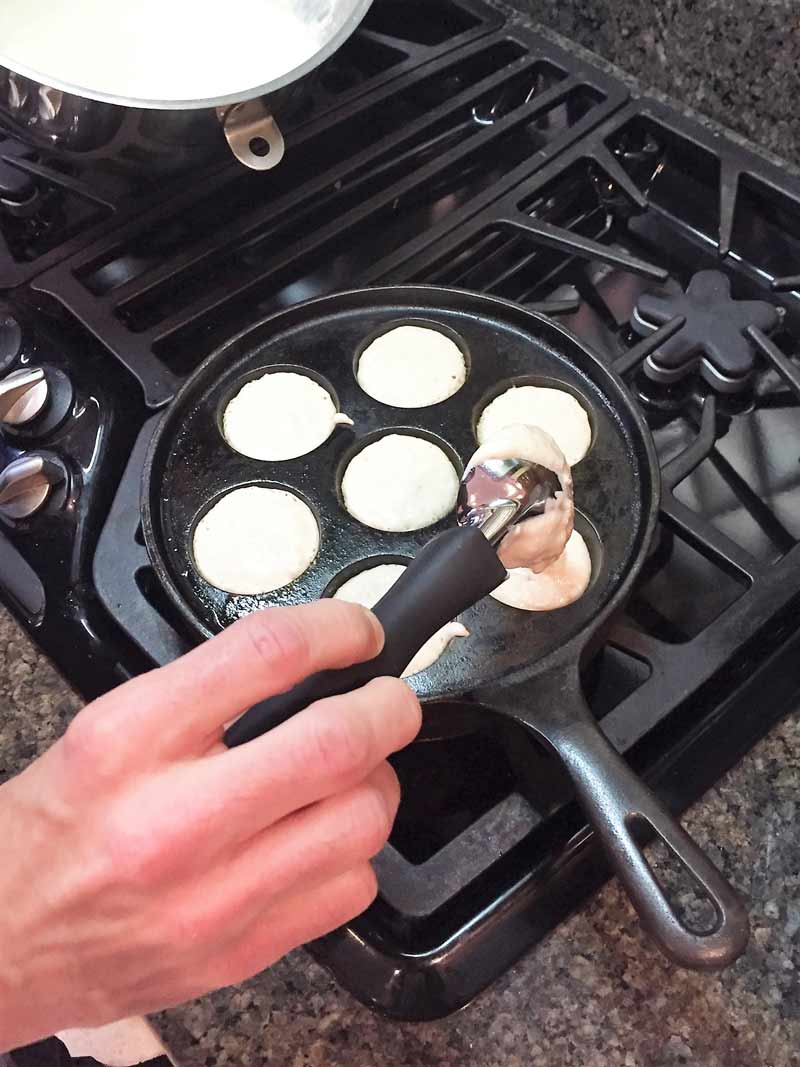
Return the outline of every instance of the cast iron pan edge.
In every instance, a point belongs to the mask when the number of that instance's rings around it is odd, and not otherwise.
[[[314,299],[273,314],[252,324],[210,354],[185,382],[164,414],[150,441],[143,469],[141,500],[142,529],[149,556],[161,584],[175,608],[191,629],[205,639],[215,635],[186,602],[165,561],[155,499],[158,461],[176,432],[187,396],[212,364],[219,364],[223,370],[224,353],[240,348],[250,335],[270,325],[275,333],[292,326],[292,320],[331,306],[346,308],[351,301],[355,307],[368,293],[377,305],[384,303],[407,304],[422,307],[434,297],[442,307],[451,299],[469,301],[526,324],[540,324],[556,335],[561,335],[569,345],[579,347],[592,363],[600,363],[592,350],[561,325],[543,315],[506,300],[458,289],[430,286],[387,286],[347,291]],[[632,424],[637,448],[643,452],[641,465],[648,471],[650,484],[642,495],[642,515],[637,550],[630,555],[625,573],[615,582],[616,588],[593,617],[592,631],[603,626],[625,602],[642,567],[657,524],[660,496],[660,476],[658,462],[650,432],[640,411],[632,401],[627,401],[625,417]],[[584,627],[557,650],[537,660],[535,674],[550,663],[583,656],[592,634]],[[519,682],[531,676],[533,668],[523,667],[512,671],[504,670],[482,676],[482,689],[498,682]],[[612,369],[603,365],[602,372],[616,387],[622,397],[627,397],[625,385]],[[547,349],[547,342],[536,338],[541,347]],[[433,699],[446,694],[434,694]]]

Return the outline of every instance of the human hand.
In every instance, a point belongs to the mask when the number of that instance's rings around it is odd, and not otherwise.
[[[310,673],[373,658],[382,648],[383,634],[374,615],[355,605],[331,600],[252,615],[172,664],[131,681],[84,708],[55,745],[17,777],[0,786],[0,1050],[21,1045],[67,1027],[90,1026],[170,1006],[253,975],[298,945],[320,936],[362,912],[376,896],[376,880],[369,862],[389,836],[399,800],[399,785],[385,756],[409,743],[419,730],[421,709],[411,689],[396,679],[379,679],[353,693],[318,702],[267,735],[230,751],[220,744],[224,725],[258,700],[288,689]]]

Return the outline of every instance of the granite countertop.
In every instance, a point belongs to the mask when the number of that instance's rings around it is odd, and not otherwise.
[[[800,715],[789,716],[688,814],[685,825],[749,901],[753,933],[748,953],[722,976],[680,972],[660,957],[643,938],[635,916],[616,884],[611,882],[584,910],[565,923],[468,1008],[452,1018],[419,1026],[382,1020],[358,1004],[300,950],[254,980],[160,1015],[154,1020],[182,1067],[229,1065],[284,1067],[423,1067],[670,1067],[691,1063],[707,1067],[799,1067],[800,1058],[800,836],[797,832],[797,806],[800,795]],[[14,773],[56,738],[81,704],[70,688],[7,615],[0,610],[0,777]]]
[[[764,148],[796,164],[800,163],[800,112],[796,106],[800,73],[800,6],[792,0],[592,0],[504,0],[537,22],[599,55],[636,78],[641,86],[670,95],[682,105],[707,115]]]

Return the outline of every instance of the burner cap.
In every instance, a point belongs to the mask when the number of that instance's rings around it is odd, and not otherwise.
[[[685,325],[645,361],[644,372],[654,382],[670,384],[690,374],[699,363],[702,377],[716,390],[727,393],[739,391],[747,385],[756,360],[756,348],[743,332],[752,324],[765,333],[771,333],[780,322],[780,311],[767,301],[737,301],[732,298],[729,279],[721,271],[705,270],[693,276],[685,293],[678,288],[665,294],[644,293],[639,299],[632,316],[632,326],[640,336],[646,336],[678,315],[685,317]]]

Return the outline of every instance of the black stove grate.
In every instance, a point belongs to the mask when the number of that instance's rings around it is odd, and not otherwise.
[[[442,0],[443,20],[431,19],[431,5],[378,0],[368,23],[348,48],[328,89],[346,94],[340,104],[307,116],[297,130],[297,152],[266,178],[224,167],[64,251],[12,302],[16,314],[42,325],[41,351],[76,377],[78,396],[92,396],[105,416],[105,451],[69,428],[55,446],[102,456],[102,469],[84,471],[85,489],[67,533],[55,523],[33,541],[26,529],[10,531],[11,545],[41,577],[48,605],[35,618],[12,606],[68,675],[91,696],[152,663],[168,662],[190,645],[150,568],[140,531],[139,485],[144,453],[161,407],[216,344],[273,310],[336,289],[378,282],[422,282],[478,289],[534,306],[558,318],[614,365],[643,404],[660,455],[664,485],[658,538],[632,602],[582,679],[592,708],[608,736],[677,812],[694,800],[776,720],[800,688],[800,547],[800,182],[717,134],[646,98],[631,101],[625,88],[497,11],[466,0]],[[368,914],[312,949],[360,999],[400,1019],[435,1017],[464,1005],[608,876],[558,763],[514,724],[491,721],[480,734],[412,746],[396,760],[407,790],[390,847],[378,859],[382,896]],[[696,372],[667,385],[645,374],[644,363],[687,325],[680,315],[643,338],[631,323],[640,296],[685,290],[699,270],[723,271],[737,300],[765,300],[781,310],[771,334],[749,329],[756,373],[734,394],[718,392]],[[68,553],[71,537],[81,544],[69,576],[50,557]]]
[[[279,168],[265,175],[227,169],[205,183],[145,213],[37,278],[35,288],[57,299],[101,337],[115,355],[141,382],[148,404],[156,408],[170,399],[182,379],[219,343],[249,319],[307,298],[346,287],[371,267],[377,240],[384,250],[402,246],[417,233],[478,201],[498,194],[511,177],[532,173],[625,101],[628,92],[534,34],[516,29],[489,32],[435,60],[405,71],[334,114],[330,112],[298,129],[294,147]],[[403,5],[387,5],[399,13]]]
[[[239,167],[223,149],[219,159],[209,159],[200,175],[188,170],[169,177],[150,177],[139,167],[135,171],[103,157],[103,149],[67,156],[22,144],[10,134],[0,138],[0,288],[9,289],[27,281],[148,210],[174,204],[177,211],[191,199],[183,196],[189,178],[191,187],[224,185],[238,174]],[[426,64],[434,63],[451,51],[501,26],[502,15],[480,0],[441,0],[435,26],[421,2],[401,4],[394,0],[379,0],[352,37],[308,80],[301,107],[288,116],[285,125],[290,152],[305,139],[304,127],[313,122],[335,122],[336,109],[349,108],[360,95],[374,93],[396,78]],[[253,183],[255,197],[260,195],[257,178]]]
[[[80,236],[103,228],[117,213],[125,191],[119,181],[92,183],[59,162],[48,160],[47,154],[21,144],[9,136],[0,138],[0,288],[11,288],[24,282],[80,245]]]

